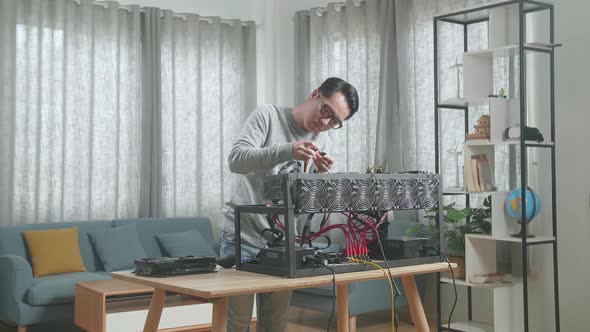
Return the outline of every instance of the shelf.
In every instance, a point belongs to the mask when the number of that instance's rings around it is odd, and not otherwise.
[[[465,254],[465,280],[454,280],[455,284],[475,292],[475,297],[466,302],[470,313],[475,306],[477,314],[485,311],[487,319],[480,319],[486,323],[459,318],[448,324],[451,331],[489,332],[494,331],[521,331],[533,318],[525,308],[533,302],[526,294],[533,291],[532,285],[548,287],[550,279],[540,280],[534,277],[540,271],[532,271],[525,263],[529,247],[556,246],[555,227],[555,215],[541,217],[530,224],[553,224],[552,231],[532,228],[533,238],[512,237],[511,234],[519,233],[524,226],[512,219],[505,211],[505,202],[510,193],[503,183],[521,170],[528,182],[549,177],[549,183],[555,187],[555,160],[550,160],[551,172],[530,173],[531,165],[512,162],[514,149],[526,154],[544,148],[543,152],[555,152],[557,146],[553,134],[544,142],[517,139],[504,140],[506,128],[525,123],[527,99],[518,98],[521,94],[513,88],[521,79],[528,80],[530,70],[545,65],[549,71],[554,70],[551,61],[555,48],[560,46],[553,38],[554,0],[492,0],[484,4],[435,15],[433,19],[434,27],[434,67],[447,63],[457,64],[457,53],[462,66],[462,73],[458,66],[434,71],[434,87],[435,95],[434,116],[447,115],[458,116],[457,122],[463,120],[465,125],[458,123],[450,127],[437,122],[433,125],[440,141],[433,147],[439,156],[436,172],[442,171],[450,158],[441,150],[448,144],[453,147],[457,178],[440,189],[448,201],[468,205],[470,199],[492,196],[490,234],[469,234],[464,236]],[[539,129],[547,135],[555,125],[554,78],[549,74],[548,84],[537,87],[543,97],[543,107],[531,108],[539,118],[547,111],[550,115]],[[526,34],[526,24],[532,16],[544,16],[538,20],[549,26],[549,34],[540,38]],[[507,273],[502,283],[471,283],[469,277],[495,271]],[[458,32],[463,29],[463,44],[439,46],[441,34]],[[443,134],[449,130],[462,137],[487,137],[487,139],[466,140],[458,145]],[[468,48],[470,39],[487,35],[485,49]],[[447,289],[454,282],[447,273],[444,278],[439,278],[437,286]],[[457,76],[455,84],[443,88],[440,73],[447,77]],[[492,289],[481,295],[493,295],[490,303],[480,300],[481,289]],[[522,96],[529,95],[530,86],[520,81]],[[485,135],[463,135],[463,133],[483,133],[481,127],[488,128]],[[461,178],[459,158],[463,159],[463,182]],[[502,89],[508,98],[490,97],[499,95]],[[516,70],[511,67],[516,60],[520,65]],[[505,156],[508,151],[510,164],[506,165]],[[447,330],[447,324],[441,324],[438,329]],[[497,72],[505,73],[508,69],[510,74],[497,76]],[[559,285],[553,284],[556,297]],[[436,300],[439,307],[443,305],[440,298]],[[483,113],[490,117],[484,118],[477,119]],[[462,91],[448,93],[455,88]],[[555,252],[552,262],[557,263]],[[560,309],[555,307],[556,318]],[[452,47],[453,52],[448,52],[448,47]],[[463,98],[446,99],[454,96]],[[462,156],[456,148],[462,149]],[[534,68],[528,66],[538,63]]]
[[[473,99],[451,98],[453,99],[449,99],[445,100],[438,104],[439,109],[440,108],[465,108],[469,106],[487,106],[489,102],[489,98],[477,99]]]
[[[521,243],[523,239],[509,236],[496,236],[480,234],[468,234],[464,236],[467,238],[478,239],[496,241],[501,241]],[[544,236],[537,236],[533,238],[527,238],[527,243],[534,243],[554,241],[555,239],[554,237]]]
[[[518,4],[513,1],[500,1],[488,4],[464,9],[465,10],[437,14],[434,18],[443,21],[460,24],[468,24],[486,21],[490,19],[490,9],[509,4],[508,6],[518,8]],[[538,1],[535,3],[530,3],[526,2],[524,5],[524,11],[528,13],[552,7],[553,5],[546,1]]]
[[[467,286],[477,288],[491,289],[495,288],[506,287],[511,287],[522,282],[522,279],[518,278],[514,278],[508,277],[505,282],[497,283],[484,283],[480,284],[468,282],[465,280],[459,279],[455,279],[455,285]],[[452,285],[453,283],[452,279],[444,277],[439,279],[443,283],[447,283]]]
[[[452,331],[478,332],[494,332],[494,325],[483,323],[472,321],[463,321],[461,322],[452,322],[450,325]],[[440,327],[446,328],[448,324],[444,324]]]
[[[493,48],[485,49],[462,53],[466,56],[474,56],[490,58],[498,58],[512,56],[517,56],[519,53],[519,44],[513,44],[511,45],[504,46]],[[538,43],[525,43],[524,45],[525,51],[531,51],[550,52],[554,47],[559,45],[557,44],[553,45],[544,43]]]
[[[464,56],[474,56],[490,58],[497,58],[518,55],[519,51],[519,45],[509,45],[505,46],[468,52],[463,53]]]
[[[482,139],[483,140],[468,140],[464,142],[464,146],[484,146],[507,145],[520,145],[520,139],[512,140],[507,140],[499,142],[491,142],[490,140],[486,140]],[[542,142],[532,141],[528,140],[530,141],[525,141],[525,146],[534,147],[550,147],[554,146],[554,142]]]
[[[443,194],[446,195],[461,195],[478,194],[489,195],[494,193],[498,191],[469,191],[463,190],[445,189],[447,190],[443,190]]]

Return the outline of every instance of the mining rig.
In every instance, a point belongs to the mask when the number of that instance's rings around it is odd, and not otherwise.
[[[264,205],[243,205],[235,207],[235,238],[240,239],[242,214],[265,214],[269,224],[268,232],[273,236],[254,260],[237,260],[236,269],[292,278],[348,272],[361,271],[370,269],[369,265],[359,262],[372,260],[381,265],[386,262],[388,267],[407,266],[441,261],[440,256],[423,248],[431,246],[443,246],[440,238],[434,239],[404,237],[387,239],[387,216],[390,211],[398,210],[437,209],[442,217],[442,194],[439,175],[427,173],[355,173],[313,174],[293,172],[266,177],[264,184],[265,199],[268,203]],[[327,232],[332,230],[341,230],[344,236],[346,246],[337,252],[324,250],[315,245],[319,242],[331,244]],[[300,234],[296,234],[295,215],[308,215],[307,220]],[[236,257],[241,257],[241,241],[236,241]],[[340,222],[330,222],[335,215],[341,215]],[[317,214],[320,224],[311,224]]]

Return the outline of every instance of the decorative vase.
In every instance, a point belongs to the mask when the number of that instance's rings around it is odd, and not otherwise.
[[[465,275],[465,258],[463,257],[459,257],[452,256],[448,257],[450,262],[452,263],[456,263],[458,267],[453,270],[455,279],[460,279],[465,280],[466,276]],[[448,274],[450,278],[451,277],[451,273],[449,272]]]

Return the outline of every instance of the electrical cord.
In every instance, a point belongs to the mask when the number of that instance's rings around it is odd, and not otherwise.
[[[438,249],[434,247],[426,246],[422,246],[422,249],[431,249],[436,251],[445,258],[445,259],[448,264],[450,272],[451,270],[451,275],[453,283],[454,291],[454,296],[455,296],[453,305],[451,310],[449,314],[448,322],[448,326],[447,327],[448,331],[452,331],[450,326],[453,313],[457,303],[458,298],[457,291],[454,274],[450,261],[447,256]]]
[[[377,268],[383,271],[384,274],[388,281],[390,289],[392,304],[391,303],[392,317],[392,332],[396,332],[395,331],[397,327],[397,321],[395,311],[395,303],[394,284],[392,281],[390,271],[386,271],[386,270],[377,264],[369,261],[352,258],[349,258],[350,261],[358,263],[363,263],[368,264]],[[389,276],[388,277],[388,272],[389,272]]]
[[[304,256],[307,258],[328,269],[332,272],[332,290],[333,294],[332,299],[332,305],[330,317],[328,322],[327,331],[328,332],[330,331],[330,327],[333,319],[335,308],[336,291],[335,274],[335,270],[331,267],[324,263],[320,260],[313,256]]]
[[[373,230],[375,231],[383,259],[383,261],[387,269],[387,271],[392,282],[394,287],[395,292],[397,295],[401,295],[401,293],[398,286],[390,272],[390,268],[388,264],[380,236],[378,229],[379,225],[379,223],[377,226],[371,225],[365,220],[364,221],[361,217],[361,220],[368,225],[370,225]],[[386,220],[383,216],[381,222]]]
[[[390,268],[387,261],[383,247],[381,240],[379,235],[377,235],[377,238],[382,255],[383,259],[383,261],[386,267],[389,274],[389,277],[393,283],[394,288],[397,295],[401,295],[401,293],[392,275],[391,276]]]
[[[387,269],[388,274],[396,294],[401,296],[401,293],[391,273],[384,250],[382,243],[381,238],[377,229],[375,229],[377,235],[376,235],[382,255],[383,259],[383,261]],[[397,324],[397,314],[395,314],[395,321]],[[395,305],[395,302],[393,302],[393,305]]]

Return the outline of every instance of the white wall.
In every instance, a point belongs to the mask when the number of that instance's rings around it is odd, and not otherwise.
[[[318,7],[323,7],[334,1],[322,0],[258,0],[256,11],[259,15],[257,22],[261,24],[257,32],[258,52],[258,103],[275,103],[280,105],[291,106],[300,102],[294,100],[294,30],[293,17],[296,11]],[[226,3],[232,0],[225,0]]]
[[[590,0],[557,0],[556,5],[556,41],[565,44],[556,53],[556,94],[557,182],[559,273],[561,320],[561,331],[588,331],[590,324],[590,317],[588,307],[590,300],[590,289],[587,284],[590,279],[590,258],[587,246],[590,241],[590,155],[590,112],[589,108],[590,66],[590,23],[587,16],[590,11]]]
[[[275,68],[275,74],[276,90],[275,92],[276,102],[283,105],[292,105],[303,101],[294,101],[294,31],[293,16],[296,11],[318,7],[325,7],[331,2],[340,2],[342,1],[312,0],[296,0],[298,1],[286,0],[277,1],[267,0],[266,1],[275,3],[277,7],[274,18],[276,21],[275,29],[276,33],[275,37],[276,43],[275,47],[276,53],[274,54],[276,59]]]

